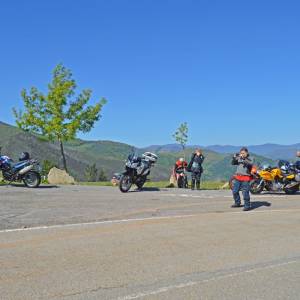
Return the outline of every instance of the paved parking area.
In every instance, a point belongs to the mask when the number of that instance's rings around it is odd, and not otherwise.
[[[232,201],[230,191],[195,191],[172,189],[149,189],[142,192],[120,193],[117,188],[77,186],[53,187],[48,186],[34,190],[17,187],[0,186],[0,294],[3,299],[186,299],[300,299],[300,195],[266,194],[253,197],[253,210],[249,212],[230,208]]]

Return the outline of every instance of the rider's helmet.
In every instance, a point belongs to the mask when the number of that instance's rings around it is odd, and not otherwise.
[[[182,158],[179,158],[180,163],[181,162],[184,162],[184,158],[180,157]]]
[[[19,158],[19,161],[23,161],[31,159],[30,158],[30,156],[28,152],[22,152]]]
[[[290,163],[288,161],[284,160],[279,160],[278,165],[281,170],[281,171],[285,172],[289,172],[288,171],[290,168]]]

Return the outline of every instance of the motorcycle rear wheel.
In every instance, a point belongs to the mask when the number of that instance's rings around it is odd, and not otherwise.
[[[296,186],[289,188],[285,188],[284,191],[286,194],[291,195],[292,195],[298,192],[299,190],[299,185],[296,185]]]
[[[177,184],[178,188],[184,188],[184,177],[182,176],[180,176],[177,181]]]
[[[41,181],[41,177],[39,173],[34,171],[29,171],[24,175],[23,180],[23,181],[26,187],[31,188],[36,188],[40,185]]]
[[[229,186],[232,191],[233,189],[233,187],[235,178],[236,177],[232,176],[229,181],[228,184],[229,182]]]
[[[119,188],[121,192],[125,193],[129,191],[133,183],[132,184],[132,180],[131,176],[127,175],[123,175],[120,180],[119,184]]]
[[[251,180],[250,186],[250,190],[251,194],[260,194],[263,190],[265,186],[264,183],[261,183],[261,179],[257,179],[252,181]]]

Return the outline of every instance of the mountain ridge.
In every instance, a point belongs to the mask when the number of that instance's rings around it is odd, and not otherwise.
[[[123,171],[124,167],[124,162],[128,155],[134,151],[138,153],[145,151],[154,151],[159,155],[159,159],[151,174],[151,180],[168,180],[170,176],[171,170],[175,162],[182,154],[180,145],[173,144],[163,145],[154,145],[144,148],[138,148],[125,143],[106,140],[92,141],[86,141],[82,139],[77,139],[65,143],[65,153],[68,165],[69,172],[78,180],[85,180],[85,169],[89,166],[95,163],[98,169],[102,168],[109,177],[114,173]],[[0,121],[0,130],[2,153],[10,156],[16,160],[22,151],[27,151],[41,162],[47,160],[60,167],[62,166],[59,144],[56,142],[49,142],[42,136],[25,132],[18,128]],[[227,180],[235,169],[230,164],[231,158],[231,154],[217,152],[203,147],[206,159],[203,166],[205,171],[203,177],[204,180]],[[266,162],[274,164],[272,160],[258,155],[254,155],[258,162]],[[189,146],[186,150],[186,157],[189,159],[196,146]]]

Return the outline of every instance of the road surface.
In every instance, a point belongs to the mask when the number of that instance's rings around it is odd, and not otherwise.
[[[10,187],[0,186],[0,299],[7,299],[159,299],[300,299],[300,195],[266,194],[253,197],[253,210],[249,212],[230,208],[232,201],[229,191],[195,191],[172,189],[148,189],[142,192],[120,193],[117,188],[76,186],[54,187],[47,186],[33,190],[20,187]]]

